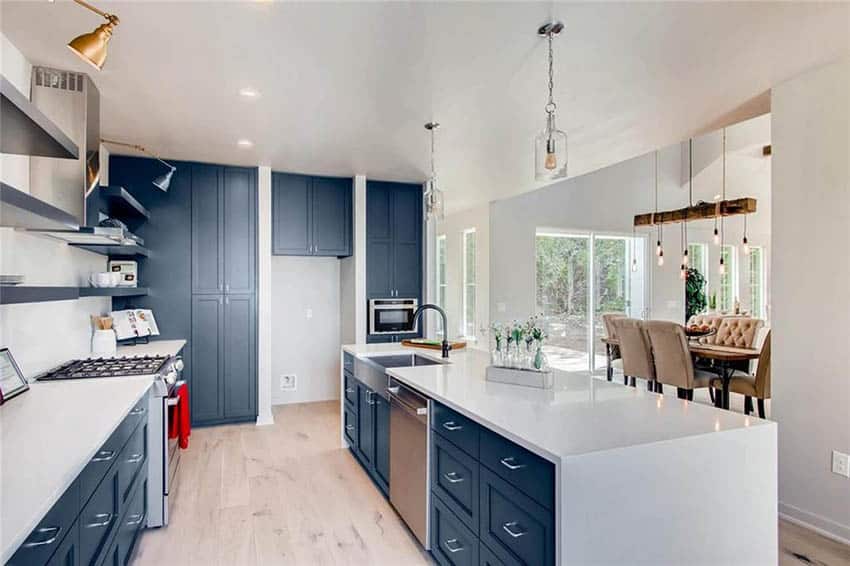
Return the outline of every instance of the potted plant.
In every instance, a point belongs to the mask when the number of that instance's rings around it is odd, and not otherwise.
[[[717,308],[717,293],[715,289],[711,293],[708,299],[708,312],[716,312]]]
[[[692,316],[703,312],[706,308],[706,304],[712,304],[707,300],[705,290],[706,280],[702,273],[698,270],[694,268],[688,268],[686,280],[686,320],[690,320]],[[716,296],[713,297],[716,305]]]

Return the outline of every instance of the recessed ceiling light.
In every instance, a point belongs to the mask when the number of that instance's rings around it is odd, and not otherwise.
[[[250,140],[245,139],[241,139],[237,141],[237,145],[244,148],[248,148],[253,147],[254,143]]]
[[[257,98],[261,95],[257,90],[250,88],[246,87],[239,90],[239,95],[244,98],[249,99],[253,99]]]

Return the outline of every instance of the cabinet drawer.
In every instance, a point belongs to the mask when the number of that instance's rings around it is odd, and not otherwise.
[[[355,410],[352,406],[345,404],[344,409],[344,435],[350,446],[353,448],[357,446],[357,437],[358,433],[357,424],[357,416]]]
[[[78,524],[75,520],[59,547],[50,559],[47,566],[77,566],[79,563],[79,529]]]
[[[554,564],[554,520],[552,511],[546,509],[482,466],[480,473],[480,517],[479,534],[482,542],[506,565],[528,565],[541,566]]]
[[[434,434],[431,460],[432,470],[432,489],[446,506],[474,532],[478,533],[479,495],[479,466],[478,462],[439,435]]]
[[[347,369],[344,374],[344,399],[355,407],[356,411],[357,401],[357,387],[355,378]]]
[[[432,425],[433,429],[477,460],[479,452],[479,425],[449,408],[434,401],[433,406]]]
[[[479,566],[505,566],[505,562],[502,562],[483,542],[479,544]]]
[[[8,562],[6,566],[32,566],[46,564],[50,558],[57,550],[71,530],[79,508],[79,482],[75,480],[72,484],[48,512]]]
[[[146,393],[142,398],[133,408],[109,438],[86,466],[80,476],[80,503],[84,505],[88,500],[103,478],[118,459],[123,447],[139,423],[147,417],[148,397]]]
[[[480,459],[481,463],[542,505],[550,509],[554,509],[554,468],[553,464],[495,433],[488,430],[481,430],[481,436]]]
[[[147,480],[145,476],[141,482],[137,482],[132,497],[121,522],[116,539],[118,548],[117,555],[119,565],[128,564],[139,535],[144,525],[147,514]]]
[[[80,539],[80,564],[85,565],[94,564],[99,562],[114,529],[118,522],[120,511],[120,499],[118,481],[119,466],[113,466],[99,485],[81,511],[79,519]]]
[[[137,476],[139,471],[146,462],[147,454],[147,423],[143,423],[136,428],[131,437],[120,453],[118,465],[119,467],[119,485],[120,503],[125,503],[131,494],[131,489]]]
[[[446,505],[436,496],[432,495],[431,532],[431,552],[438,564],[450,566],[478,566],[478,552],[479,542],[477,537],[459,520],[452,513]]]

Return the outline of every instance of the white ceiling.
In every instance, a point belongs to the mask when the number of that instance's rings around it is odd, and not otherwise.
[[[102,135],[144,145],[166,157],[238,164],[266,164],[277,170],[345,176],[362,173],[372,178],[423,181],[428,170],[428,139],[422,124],[434,118],[443,124],[438,135],[438,172],[451,209],[456,210],[533,189],[532,138],[542,125],[546,91],[545,42],[535,35],[536,27],[553,16],[566,22],[566,32],[556,40],[556,99],[559,104],[559,124],[570,136],[570,176],[582,174],[678,141],[751,110],[753,100],[779,82],[850,51],[850,3],[434,3],[100,2],[96,4],[122,18],[111,41],[106,68],[93,76],[102,94]],[[63,44],[102,23],[96,15],[66,1],[2,2],[2,31],[33,63],[90,72]],[[239,98],[241,87],[257,88],[262,97],[251,102]],[[238,148],[236,142],[244,137],[255,142],[253,149]]]

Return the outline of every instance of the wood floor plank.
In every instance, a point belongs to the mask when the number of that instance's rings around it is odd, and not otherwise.
[[[327,402],[274,407],[275,425],[259,427],[250,424],[196,429],[191,436],[190,448],[182,453],[178,480],[172,502],[170,526],[144,532],[135,563],[144,566],[168,564],[196,566],[357,565],[400,566],[433,564],[428,556],[349,451],[339,448],[339,402]],[[799,527],[779,521],[780,566],[819,565],[850,566],[850,549]]]

